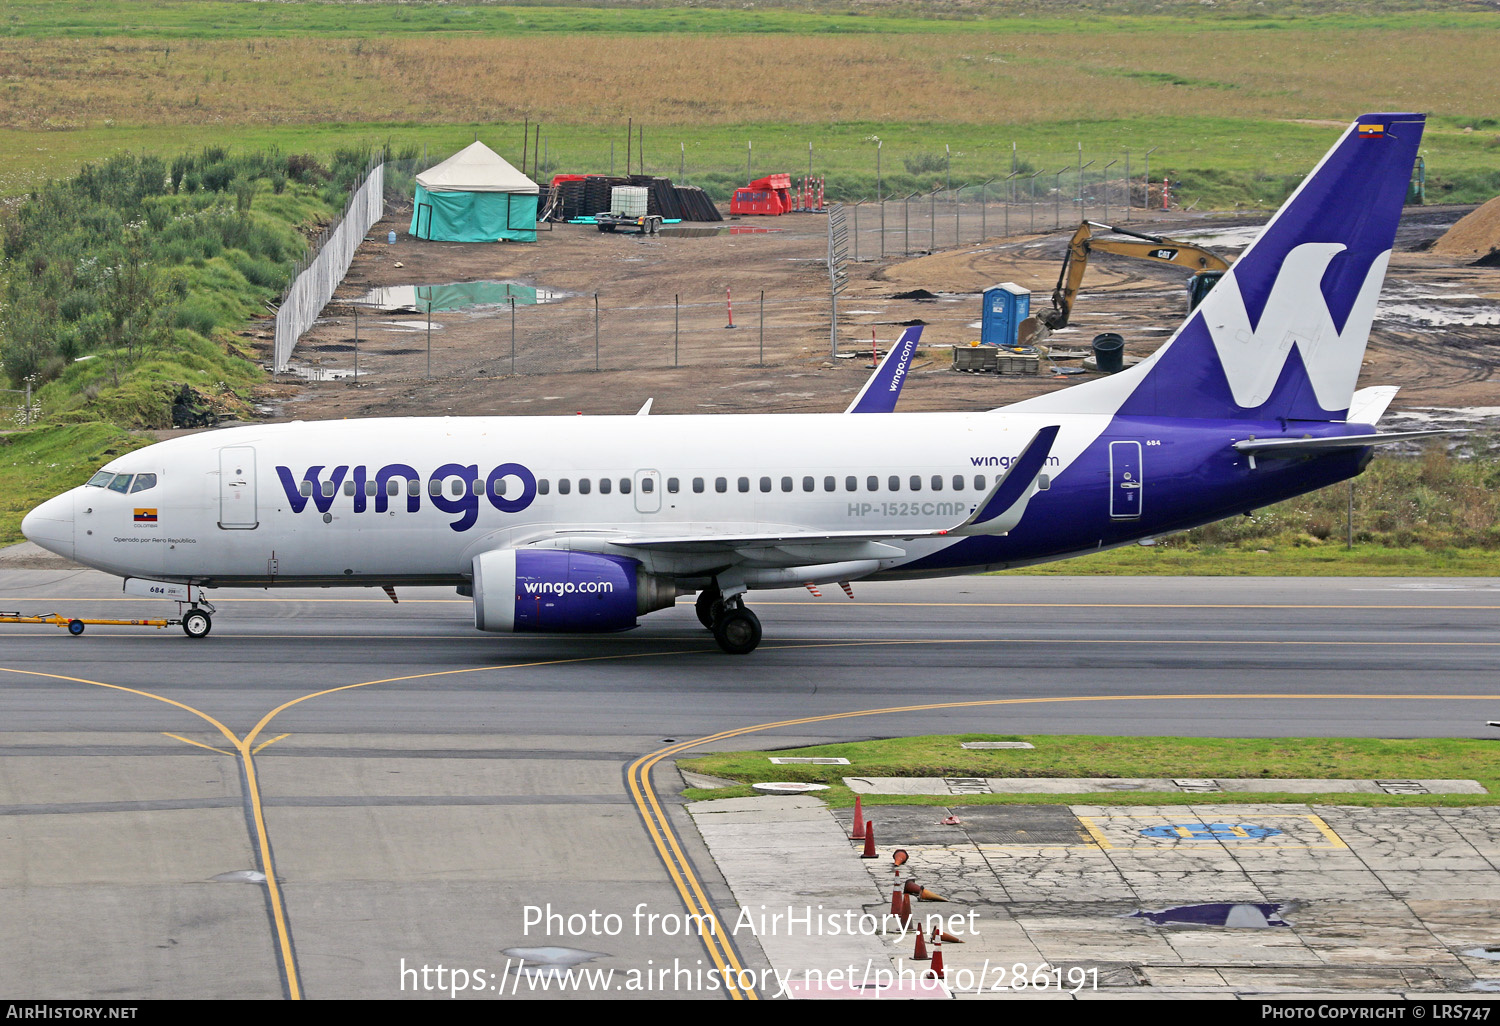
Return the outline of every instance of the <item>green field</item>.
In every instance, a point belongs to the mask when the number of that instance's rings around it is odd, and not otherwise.
[[[843,777],[945,777],[1199,778],[1476,779],[1489,793],[1481,795],[1428,795],[1255,793],[1255,802],[1381,806],[1404,805],[1491,805],[1500,802],[1500,744],[1493,740],[1447,739],[1349,739],[1309,738],[1245,739],[975,734],[924,736],[816,746],[792,750],[725,752],[678,762],[683,770],[744,782],[743,786],[687,790],[690,799],[736,797],[757,794],[749,784],[773,781],[817,782],[831,787],[817,795],[835,806],[853,805],[854,793],[842,783]],[[914,804],[937,805],[1073,803],[1100,805],[1242,804],[1248,798],[1244,792],[1198,793],[1089,792],[1077,795],[864,796],[864,805]],[[849,759],[849,766],[772,765],[769,756],[838,757]],[[963,750],[965,741],[1027,741],[1035,749]]]
[[[645,128],[646,171],[733,182],[750,173],[807,169],[833,177],[838,199],[874,194],[877,139],[885,193],[936,185],[933,173],[900,181],[907,165],[949,156],[955,183],[975,183],[1011,172],[1013,150],[1020,166],[1048,171],[1088,159],[1122,173],[1127,149],[1137,176],[1149,148],[1155,177],[1168,170],[1182,180],[1181,202],[1215,206],[1274,204],[1354,114],[1371,109],[1418,109],[1434,114],[1424,150],[1434,197],[1478,200],[1500,190],[1500,85],[1488,70],[1499,34],[1495,15],[1465,3],[1372,2],[1351,10],[1333,0],[1197,3],[994,2],[881,6],[805,2],[714,7],[387,3],[111,2],[83,5],[57,0],[22,0],[7,5],[0,27],[0,61],[10,72],[0,85],[0,195],[12,195],[113,151],[170,153],[207,144],[329,153],[338,145],[395,143],[447,154],[479,135],[518,163],[523,123],[540,123],[552,169],[593,172],[624,168],[627,122]]]

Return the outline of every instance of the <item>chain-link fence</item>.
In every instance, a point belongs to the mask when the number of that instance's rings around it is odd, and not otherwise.
[[[1049,231],[1074,226],[1086,220],[1123,224],[1143,214],[1148,190],[1142,179],[1128,182],[1122,177],[1103,177],[1066,169],[1055,173],[1024,173],[971,186],[938,190],[845,205],[850,228],[850,258],[856,261],[872,261],[928,253],[994,238]]]

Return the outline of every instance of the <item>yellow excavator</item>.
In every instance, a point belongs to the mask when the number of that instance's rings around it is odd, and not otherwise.
[[[1020,327],[1020,341],[1024,344],[1039,341],[1051,331],[1066,326],[1091,252],[1100,252],[1127,256],[1185,267],[1194,272],[1188,283],[1189,310],[1194,309],[1230,266],[1224,259],[1206,248],[1166,238],[1133,231],[1097,222],[1083,221],[1075,232],[1069,244],[1052,297],[1052,308],[1026,319]],[[1094,239],[1095,228],[1130,237],[1126,239]]]

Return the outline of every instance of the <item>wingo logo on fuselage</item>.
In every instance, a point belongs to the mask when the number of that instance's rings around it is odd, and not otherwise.
[[[422,490],[406,487],[406,481],[422,481],[422,475],[413,467],[403,464],[389,464],[371,474],[366,466],[336,466],[323,478],[324,465],[310,466],[299,481],[288,467],[276,466],[276,472],[292,511],[300,514],[311,503],[319,513],[328,513],[347,480],[353,485],[353,513],[360,514],[372,508],[375,513],[387,513],[393,501],[405,500],[407,513],[415,513],[421,508]],[[438,467],[427,478],[426,497],[437,510],[459,516],[448,526],[456,532],[466,531],[478,521],[481,496],[474,487],[476,481],[484,480],[483,497],[501,513],[518,513],[531,505],[537,493],[535,476],[527,467],[516,463],[499,464],[481,479],[479,466],[449,463]],[[514,497],[497,494],[497,483],[508,476],[521,482],[520,493]],[[455,478],[463,482],[460,494],[444,494],[446,481]],[[388,483],[392,481],[401,482],[393,495]],[[308,484],[310,494],[303,494],[301,484]]]

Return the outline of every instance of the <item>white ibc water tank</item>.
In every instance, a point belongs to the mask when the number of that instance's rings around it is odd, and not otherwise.
[[[611,209],[613,213],[629,217],[644,217],[647,213],[647,188],[632,186],[617,186],[612,188],[611,201]]]

